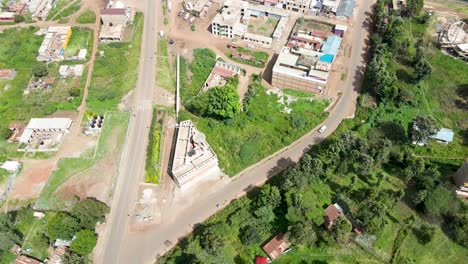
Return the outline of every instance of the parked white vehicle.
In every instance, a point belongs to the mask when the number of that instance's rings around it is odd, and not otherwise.
[[[319,133],[323,133],[327,128],[326,126],[322,126],[318,131]]]
[[[186,13],[184,17],[184,20],[187,20],[189,18],[190,14],[188,13]]]
[[[164,32],[162,29],[159,33],[159,34],[161,38],[164,37]]]
[[[193,23],[195,21],[195,17],[191,17],[189,21],[191,23]]]

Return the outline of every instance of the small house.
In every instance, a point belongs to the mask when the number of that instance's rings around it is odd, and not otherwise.
[[[325,210],[324,223],[325,227],[329,230],[332,228],[335,222],[339,217],[343,216],[343,210],[336,202],[335,204],[329,205]]]
[[[41,264],[44,263],[32,257],[25,255],[21,255],[17,257],[13,263],[16,264]]]
[[[21,162],[15,161],[5,161],[5,162],[1,164],[0,168],[4,169],[11,173],[14,173],[18,171],[21,167]]]
[[[263,249],[268,256],[273,260],[277,258],[282,254],[289,249],[290,244],[288,240],[286,238],[284,234],[278,234],[263,246]]]

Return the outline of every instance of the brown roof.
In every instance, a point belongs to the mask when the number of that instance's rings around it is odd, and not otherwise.
[[[12,78],[14,76],[15,72],[15,70],[11,69],[0,69],[0,78]]]
[[[334,221],[339,217],[343,215],[342,211],[339,209],[337,208],[340,206],[334,204],[330,204],[325,210],[325,217],[324,215],[325,224],[327,227],[331,227],[330,223],[331,224],[333,224]]]
[[[289,248],[289,243],[284,234],[278,234],[276,236],[263,246],[263,249],[268,256],[272,259],[275,259],[280,256],[283,252]]]
[[[126,9],[122,8],[109,8],[105,9],[101,9],[100,14],[103,15],[125,15],[126,13]]]
[[[20,255],[22,256],[18,256],[15,261],[14,264],[42,264],[42,262],[38,260],[31,257],[24,255]]]

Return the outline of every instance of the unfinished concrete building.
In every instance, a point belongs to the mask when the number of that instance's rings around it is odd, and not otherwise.
[[[282,0],[283,6],[284,9],[296,12],[303,13],[307,13],[311,0]]]
[[[442,48],[446,48],[453,52],[455,56],[459,58],[464,60],[468,60],[468,25],[463,21],[459,21],[448,25],[439,33],[439,42]]]
[[[109,8],[101,9],[100,14],[100,18],[102,22],[102,27],[100,32],[99,39],[102,42],[116,42],[123,41],[124,32],[127,24],[131,19],[132,13],[129,8],[125,8],[119,4],[117,8]]]
[[[39,61],[62,61],[64,58],[64,53],[72,34],[72,28],[69,26],[56,26],[52,27],[48,27],[47,31],[44,30],[45,37],[39,49],[37,59]]]
[[[207,142],[203,133],[199,132],[190,119],[179,123],[177,131],[177,136],[171,169],[171,173],[176,184],[181,188],[187,188],[201,181],[209,179],[215,179],[219,176],[221,172],[218,164],[218,160],[216,155]]]

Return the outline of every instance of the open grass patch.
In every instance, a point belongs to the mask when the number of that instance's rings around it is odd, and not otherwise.
[[[120,130],[125,130],[128,124],[129,118],[129,113],[113,112],[108,112],[105,116],[105,120],[98,144],[95,149],[90,149],[79,158],[67,158],[61,159],[58,163],[58,169],[52,172],[35,205],[35,209],[42,210],[50,210],[62,208],[66,208],[69,204],[61,198],[54,196],[54,194],[58,187],[64,183],[74,175],[85,171],[97,163],[113,150],[118,145],[121,152],[123,142],[108,142],[114,132]]]
[[[117,43],[103,44],[99,46],[98,54],[102,51],[104,54],[102,57],[98,55],[95,61],[94,70],[87,100],[87,106],[90,111],[101,112],[108,110],[115,110],[121,99],[124,95],[134,88],[137,80],[138,66],[140,55],[142,37],[143,21],[143,17],[142,13],[138,13],[135,17],[136,29],[132,41],[125,43]]]
[[[71,15],[78,11],[80,9],[82,2],[82,0],[58,0],[55,5],[55,6],[49,13],[47,17],[47,20],[53,20],[55,21],[60,20],[66,18]]]
[[[90,9],[87,9],[78,16],[77,21],[78,23],[82,24],[86,24],[95,23],[96,19],[96,15],[94,11]]]
[[[93,30],[85,28],[76,27],[72,27],[72,34],[69,42],[66,49],[65,50],[65,57],[74,56],[78,55],[80,49],[88,49],[88,52],[91,52],[91,50],[87,48],[91,45],[92,45],[93,39]]]
[[[249,56],[251,56],[251,59],[247,59],[246,57],[241,58],[239,57],[233,56],[232,52],[228,51],[225,55],[234,61],[240,63],[249,65],[260,68],[264,68],[268,61],[269,57],[268,53],[261,51],[253,51],[253,50],[242,47],[237,47],[236,49],[238,53]]]
[[[290,89],[284,89],[282,90],[284,94],[292,96],[296,98],[312,98],[316,96],[312,93],[301,91]]]
[[[164,120],[165,112],[160,110],[154,109],[153,112],[153,116],[149,138],[149,142],[147,147],[146,160],[145,170],[146,170],[145,182],[157,184],[159,180],[161,173],[161,158],[160,154],[162,146],[164,140],[163,129],[163,124]]]
[[[174,72],[171,67],[169,58],[168,49],[168,43],[166,39],[160,38],[158,41],[157,65],[156,74],[156,84],[167,90],[171,92],[175,92],[176,85],[175,80]]]

